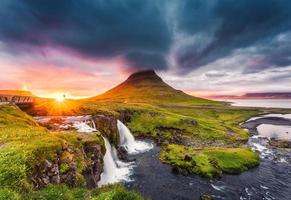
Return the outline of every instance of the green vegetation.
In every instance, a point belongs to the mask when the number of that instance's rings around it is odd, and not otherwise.
[[[33,191],[27,194],[20,194],[10,190],[6,189],[0,189],[0,200],[144,200],[137,192],[131,191],[126,190],[125,187],[120,184],[113,184],[115,185],[110,185],[90,190],[89,189],[74,187],[76,188],[71,188],[65,185],[50,185],[43,189],[37,191]]]
[[[187,94],[180,90],[176,90],[167,84],[152,70],[143,71],[132,74],[128,79],[119,85],[101,95],[95,97],[90,100],[105,102],[104,101],[127,103],[138,103],[157,104],[180,105],[199,105],[216,106],[223,105],[226,103],[215,101],[205,99],[192,96]]]
[[[133,192],[128,192],[121,186],[113,186],[105,192],[115,193],[113,194],[98,194],[99,191],[106,190],[104,189],[89,190],[84,188],[84,178],[82,173],[87,167],[91,165],[91,154],[85,155],[83,151],[85,145],[96,144],[100,144],[104,152],[103,141],[99,136],[92,134],[81,134],[74,131],[62,132],[50,132],[36,123],[33,118],[23,112],[16,107],[11,105],[1,105],[0,108],[0,188],[0,200],[10,200],[25,199],[29,200],[38,199],[48,200],[61,199],[67,200],[82,199],[123,199],[119,197],[128,195],[128,199],[142,199],[139,195]],[[38,191],[35,189],[32,178],[41,175],[45,169],[42,163],[54,163],[56,159],[61,163],[59,167],[60,174],[66,174],[70,169],[71,163],[76,163],[76,183],[71,183],[76,187],[69,187],[65,185],[53,185]]]
[[[259,157],[253,152],[247,148],[223,148],[209,147],[201,148],[191,147],[187,147],[179,145],[169,145],[164,147],[163,151],[160,156],[162,161],[166,163],[171,164],[177,168],[173,168],[179,172],[191,174],[192,173],[200,174],[209,177],[217,176],[221,176],[222,172],[234,174],[242,172],[259,164]]]

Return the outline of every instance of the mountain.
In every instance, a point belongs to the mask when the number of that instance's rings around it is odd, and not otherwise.
[[[213,101],[192,96],[187,94],[180,90],[177,90],[170,86],[166,83],[152,70],[146,70],[134,73],[127,78],[127,80],[117,86],[102,94],[92,98],[95,100],[106,101],[110,101],[140,103],[147,103],[176,104],[199,105],[218,105],[222,103]]]
[[[262,93],[247,93],[242,97],[249,98],[256,98],[273,99],[291,99],[291,92],[266,92]]]

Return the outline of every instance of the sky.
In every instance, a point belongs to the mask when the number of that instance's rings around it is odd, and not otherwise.
[[[169,84],[190,94],[201,96],[227,94],[239,95],[248,92],[291,92],[291,0],[285,0],[122,0],[0,0],[0,89],[21,89],[30,90],[34,93],[41,96],[51,96],[64,93],[71,97],[85,97],[99,94],[113,87],[124,80],[132,72],[148,69],[153,69]]]

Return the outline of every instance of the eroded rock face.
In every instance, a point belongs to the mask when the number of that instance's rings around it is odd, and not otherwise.
[[[86,145],[84,149],[84,151],[87,157],[89,157],[92,162],[91,163],[85,170],[83,173],[84,177],[86,181],[86,185],[88,188],[92,188],[97,187],[97,184],[100,179],[100,176],[102,172],[103,168],[103,156],[101,148],[101,146],[97,144],[92,144],[94,145]]]
[[[85,143],[84,146],[76,149],[74,149],[70,146],[66,144],[63,147],[62,151],[56,153],[56,158],[51,161],[47,159],[41,160],[40,158],[39,162],[30,167],[30,169],[28,172],[28,176],[32,183],[35,188],[41,188],[45,187],[50,184],[57,184],[62,183],[66,184],[70,186],[86,186],[90,188],[96,187],[101,175],[102,171],[103,153],[100,145],[95,143]],[[83,167],[78,167],[82,162]]]
[[[93,120],[94,120],[96,125],[96,129],[102,133],[110,142],[114,144],[118,144],[119,137],[118,136],[117,124],[117,120],[115,117],[107,115],[99,114],[100,115],[95,115],[93,116]]]
[[[60,183],[60,178],[58,162],[56,159],[56,162],[51,162],[47,160],[44,161],[44,162],[35,166],[35,173],[32,173],[34,174],[30,176],[30,178],[35,188],[41,188],[47,186],[49,183],[58,184]]]

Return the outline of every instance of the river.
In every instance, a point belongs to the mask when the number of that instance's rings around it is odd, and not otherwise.
[[[266,142],[270,139],[263,136],[258,137],[257,126],[264,124],[276,124],[279,128],[281,125],[291,127],[291,120],[280,117],[267,117],[269,116],[247,121],[242,127],[250,129],[252,135],[247,145],[259,153],[261,158],[261,162],[259,166],[238,175],[224,175],[220,180],[210,180],[197,175],[187,176],[173,174],[170,166],[160,163],[159,158],[160,147],[154,145],[153,149],[137,156],[131,156],[132,159],[136,159],[136,166],[132,178],[134,181],[126,183],[129,188],[140,191],[145,197],[149,197],[154,200],[191,200],[199,199],[202,194],[210,194],[214,199],[241,200],[255,200],[260,199],[273,200],[277,199],[284,200],[291,200],[291,153],[287,148],[285,150],[267,147]]]

